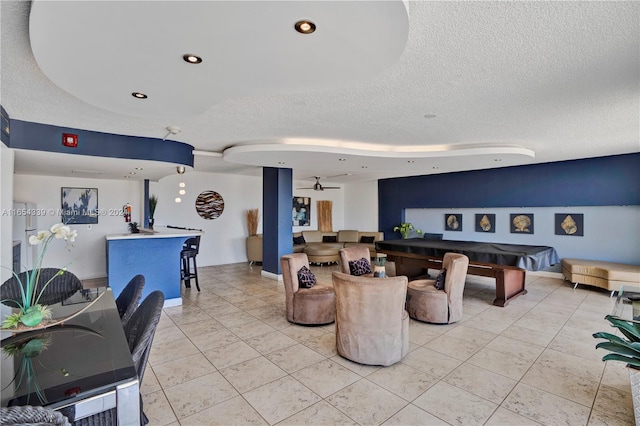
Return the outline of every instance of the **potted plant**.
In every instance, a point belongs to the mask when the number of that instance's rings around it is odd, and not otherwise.
[[[400,226],[397,226],[393,228],[393,232],[399,231],[401,234],[403,239],[407,239],[412,231],[416,232],[417,234],[421,234],[422,230],[415,228],[414,227],[411,223],[407,223],[403,222]]]
[[[605,319],[609,321],[615,329],[616,327],[624,337],[617,336],[613,334],[605,332],[600,332],[593,334],[594,338],[606,339],[606,341],[601,342],[596,345],[596,349],[602,348],[611,352],[602,358],[603,361],[620,361],[626,363],[629,371],[636,425],[640,419],[640,323],[622,319],[608,314]]]
[[[157,206],[158,200],[157,196],[153,195],[150,195],[149,198],[148,202],[149,212],[149,228],[153,230],[155,210]]]

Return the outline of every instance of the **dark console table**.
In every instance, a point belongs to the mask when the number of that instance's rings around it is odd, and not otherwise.
[[[410,278],[420,274],[421,269],[441,269],[444,253],[450,252],[461,253],[470,258],[468,274],[496,278],[496,297],[493,304],[502,307],[507,305],[510,299],[526,293],[525,284],[526,270],[535,271],[542,270],[561,261],[554,247],[466,241],[443,240],[439,241],[411,238],[413,239],[392,240],[376,242],[376,251],[387,254],[388,260],[395,262],[397,275],[406,275]]]

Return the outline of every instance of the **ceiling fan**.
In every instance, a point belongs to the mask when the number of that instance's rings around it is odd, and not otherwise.
[[[312,187],[302,188],[296,188],[299,189],[312,189],[315,191],[322,191],[325,189],[342,189],[339,187],[334,187],[324,186],[319,183],[320,177],[316,176],[313,177],[316,179],[316,183]]]

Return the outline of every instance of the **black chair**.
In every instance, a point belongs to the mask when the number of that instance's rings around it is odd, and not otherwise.
[[[31,425],[54,426],[69,426],[70,424],[67,418],[59,412],[48,408],[36,406],[14,406],[10,407],[4,407],[0,408],[0,424],[4,426],[17,425]]]
[[[194,278],[195,280],[197,290],[200,291],[197,270],[196,257],[199,251],[200,236],[196,236],[188,239],[184,242],[182,251],[180,255],[181,259],[181,280],[183,280],[186,288],[191,288],[190,280]],[[193,265],[193,271],[191,268],[191,262]]]
[[[423,238],[429,240],[442,240],[443,238],[443,234],[437,233],[426,233],[426,231],[423,235]]]
[[[145,370],[156,329],[162,313],[162,309],[164,302],[164,296],[161,291],[157,290],[148,295],[134,312],[124,328],[125,333],[139,380],[141,386]],[[75,422],[74,426],[116,425],[116,409],[112,409],[87,417]],[[142,397],[140,394],[140,425],[148,424],[148,420],[143,411],[143,404]]]
[[[138,306],[140,301],[145,283],[145,279],[143,275],[138,274],[132,278],[119,295],[116,300],[117,308],[124,327]]]
[[[82,283],[78,277],[69,271],[62,271],[58,268],[41,268],[36,291],[36,297],[42,291],[45,284],[51,280],[44,290],[38,301],[40,305],[51,305],[65,300],[83,288]],[[0,298],[3,304],[12,307],[19,307],[14,301],[22,299],[20,286],[24,289],[27,281],[27,272],[23,272],[5,281],[0,288]],[[29,274],[38,272],[32,269]]]

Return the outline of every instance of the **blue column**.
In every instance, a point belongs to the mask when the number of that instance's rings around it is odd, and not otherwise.
[[[149,180],[145,178],[144,183],[144,195],[143,199],[144,204],[143,209],[144,214],[143,221],[143,227],[148,229],[149,225],[149,218],[150,214],[149,209]]]
[[[268,272],[279,275],[281,274],[280,257],[285,254],[289,254],[293,252],[292,229],[292,169],[264,167],[263,172],[263,257],[262,270]]]

